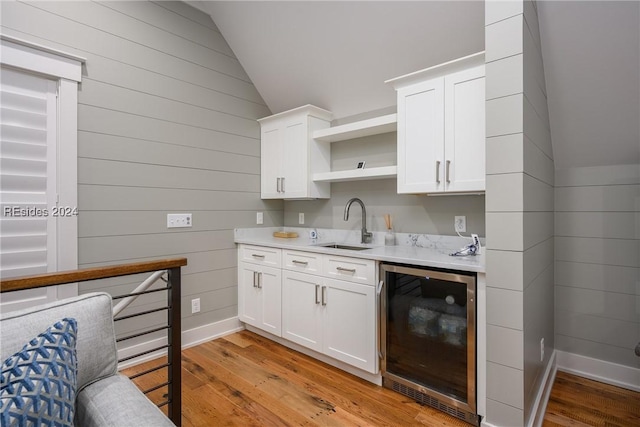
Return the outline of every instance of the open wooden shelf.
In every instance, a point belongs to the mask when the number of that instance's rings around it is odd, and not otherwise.
[[[396,131],[397,127],[397,113],[387,115],[324,129],[318,130],[313,133],[313,137],[316,141],[327,142],[334,142],[348,140],[373,135],[386,133]]]
[[[386,166],[384,167],[378,167],[370,168],[328,172],[324,173],[317,173],[313,175],[313,181],[318,182],[338,182],[362,180],[377,179],[388,179],[397,177],[397,166]]]

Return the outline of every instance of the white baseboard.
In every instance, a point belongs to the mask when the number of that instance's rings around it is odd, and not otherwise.
[[[540,427],[542,426],[548,402],[553,386],[557,370],[557,352],[554,350],[547,364],[542,380],[541,386],[538,390],[528,422],[526,423],[527,427]]]
[[[597,381],[631,390],[640,392],[640,369],[622,365],[571,353],[561,351],[557,351],[557,366],[559,370]]]
[[[239,331],[244,329],[243,325],[236,316],[231,318],[183,331],[181,339],[182,341],[181,348],[184,349]],[[135,345],[119,349],[118,352],[118,359],[122,359],[137,354],[165,345],[167,342],[166,336]],[[165,348],[157,351],[134,358],[121,363],[117,366],[119,370],[124,369],[163,356],[167,352]]]

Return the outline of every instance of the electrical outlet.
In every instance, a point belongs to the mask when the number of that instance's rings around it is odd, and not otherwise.
[[[192,314],[200,312],[200,298],[196,298],[191,300],[191,310]]]
[[[305,220],[305,215],[302,211],[301,213],[300,211],[298,221],[300,225],[304,224]]]
[[[542,338],[540,342],[540,361],[543,362],[544,360],[544,352],[545,348],[544,343],[544,338]]]
[[[466,216],[455,216],[454,219],[454,230],[460,233],[465,232],[466,232]]]
[[[256,224],[259,225],[263,224],[264,220],[263,216],[263,212],[257,212],[256,217]]]
[[[190,212],[185,214],[167,214],[167,228],[177,228],[192,227],[192,215]]]

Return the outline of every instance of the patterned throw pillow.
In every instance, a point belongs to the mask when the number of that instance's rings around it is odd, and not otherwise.
[[[73,421],[76,395],[77,375],[76,344],[77,328],[76,319],[66,318],[53,325],[26,345],[18,352],[3,362],[2,366],[0,390],[0,420],[2,426],[73,426]]]

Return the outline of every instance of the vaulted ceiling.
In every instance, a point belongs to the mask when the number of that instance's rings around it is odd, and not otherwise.
[[[384,80],[484,50],[484,1],[314,1],[257,2],[237,1],[189,2],[210,14],[270,109],[275,113],[309,103],[332,111],[336,119],[395,105],[395,92]],[[538,8],[556,169],[580,166],[640,163],[640,3],[636,1],[538,1]]]

